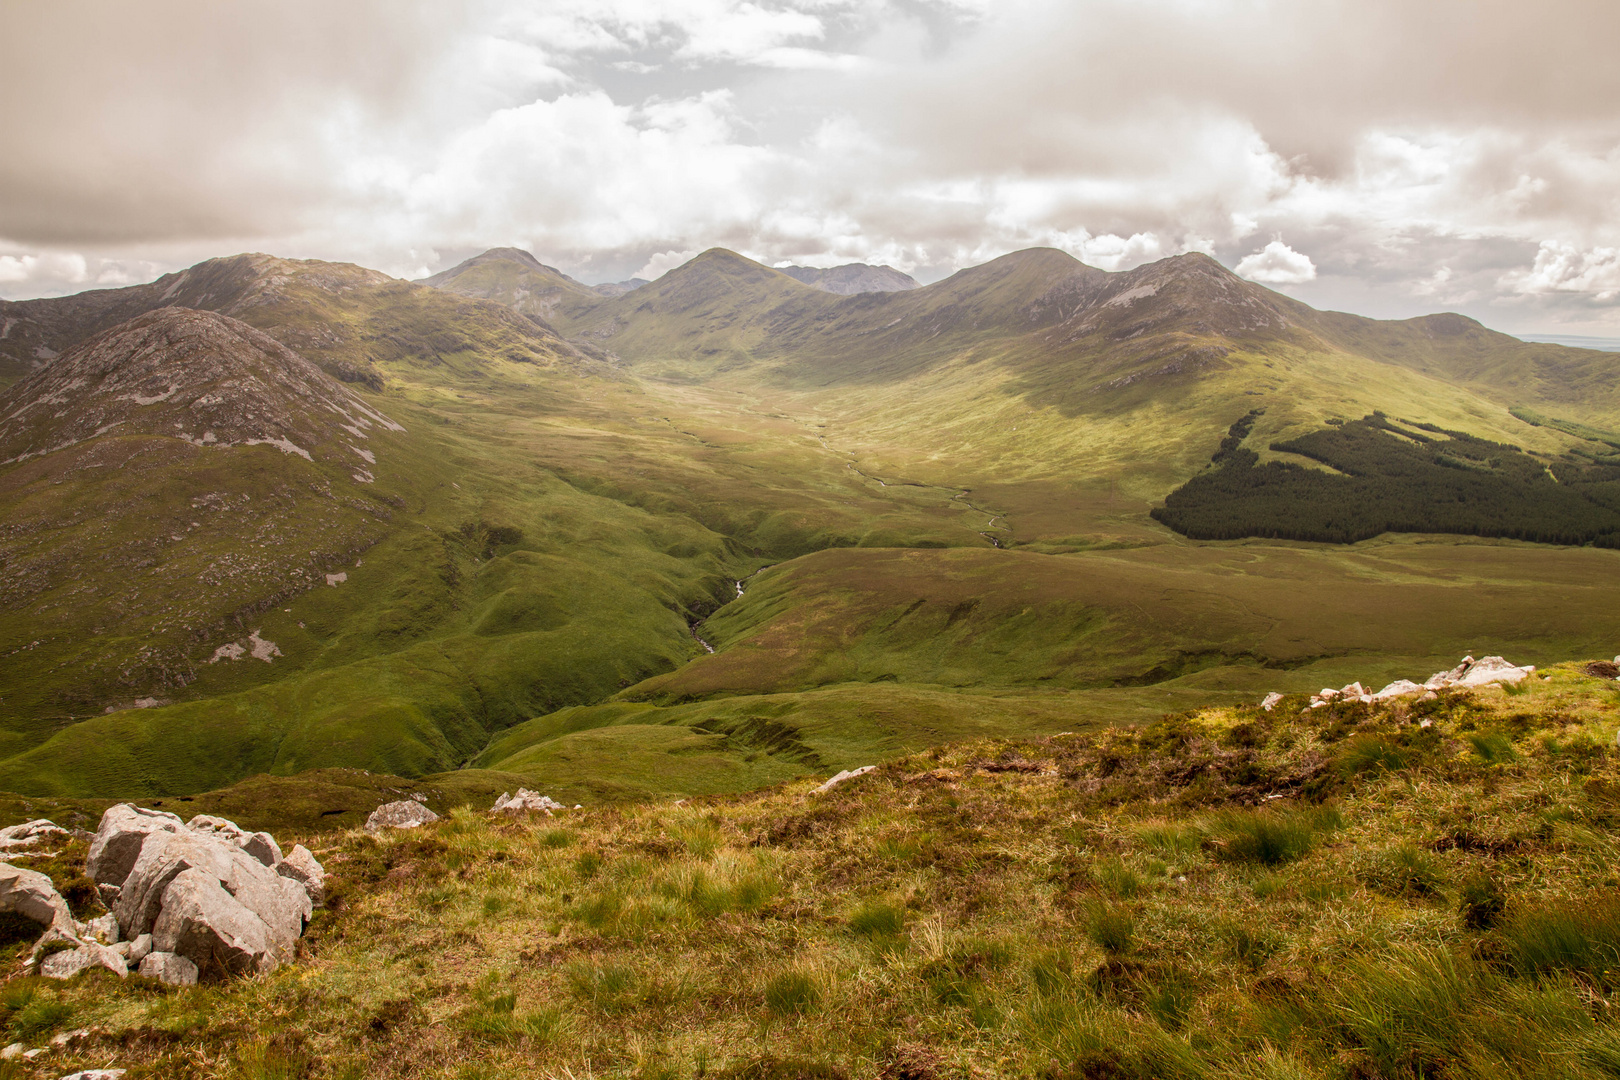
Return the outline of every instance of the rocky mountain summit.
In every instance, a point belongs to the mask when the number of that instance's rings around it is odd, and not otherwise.
[[[782,273],[814,288],[838,295],[854,295],[863,293],[908,291],[922,287],[915,279],[886,265],[872,265],[860,263],[851,263],[831,268],[817,268],[791,265],[776,268]]]
[[[310,362],[262,332],[223,314],[165,307],[134,318],[82,343],[0,396],[0,463],[28,460],[102,435],[163,435],[201,446],[269,445],[303,458],[341,461],[358,481],[371,481],[376,455],[366,447],[370,430],[404,430]]]

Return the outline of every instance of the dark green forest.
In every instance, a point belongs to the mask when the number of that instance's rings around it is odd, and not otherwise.
[[[1389,532],[1426,532],[1508,538],[1554,544],[1620,547],[1620,466],[1603,454],[1576,454],[1545,460],[1508,445],[1425,424],[1393,422],[1379,412],[1270,446],[1323,463],[1334,472],[1281,462],[1259,464],[1258,453],[1242,446],[1258,414],[1253,412],[1233,425],[1206,470],[1172,493],[1152,517],[1181,534],[1197,539],[1269,538],[1349,543]]]

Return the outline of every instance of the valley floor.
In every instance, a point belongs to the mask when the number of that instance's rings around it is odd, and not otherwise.
[[[1620,985],[1620,925],[1615,830],[1620,821],[1619,692],[1610,670],[1561,664],[1524,683],[1394,703],[1207,707],[1142,726],[1018,740],[977,739],[903,757],[820,795],[800,779],[761,792],[583,809],[515,822],[463,807],[437,825],[375,837],[358,831],[303,835],[334,874],[332,906],[311,925],[300,962],[263,979],[185,989],[92,976],[64,985],[14,978],[0,986],[5,1037],[39,1047],[72,1028],[90,1032],[31,1064],[0,1063],[0,1077],[60,1076],[74,1068],[114,1065],[144,1077],[560,1077],[906,1078],[989,1077],[1595,1077],[1620,1075],[1620,1031],[1611,1002]],[[66,875],[83,846],[52,864]]]

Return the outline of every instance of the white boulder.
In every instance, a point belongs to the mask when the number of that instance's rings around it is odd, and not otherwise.
[[[1259,705],[1265,711],[1272,711],[1283,699],[1284,695],[1278,692],[1269,692]]]
[[[125,802],[109,808],[104,814],[90,848],[87,860],[87,875],[99,884],[121,886],[138,858],[147,836],[155,832],[180,833],[184,827],[179,817],[171,813],[139,808]]]
[[[60,929],[70,933],[75,929],[75,924],[68,904],[55,888],[50,878],[45,874],[0,862],[0,912],[13,912],[47,927]]]
[[[414,828],[440,819],[438,815],[416,800],[407,799],[380,805],[369,817],[364,827],[367,832],[377,832],[387,828]]]

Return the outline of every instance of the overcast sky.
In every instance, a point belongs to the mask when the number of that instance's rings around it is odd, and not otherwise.
[[[887,263],[927,281],[1015,249],[1049,244],[1111,271],[1192,249],[1315,305],[1393,317],[1449,308],[1509,331],[1620,334],[1620,11],[1617,0],[474,0],[188,0],[0,0],[0,297],[21,298],[141,281],[207,257],[248,250],[349,261],[416,278],[493,245],[518,245],[588,282],[655,276],[710,245],[729,247],[771,264]]]

